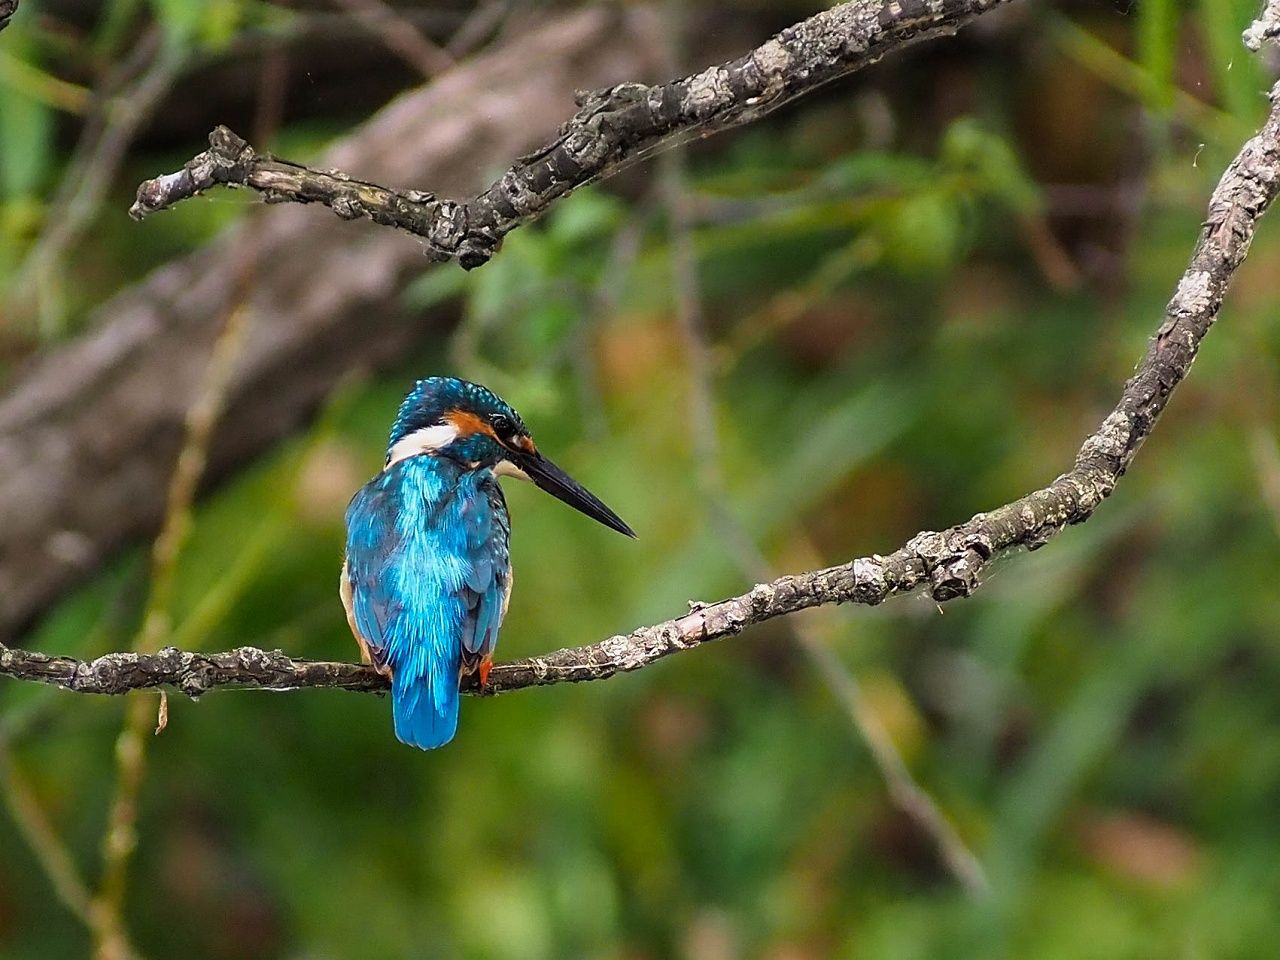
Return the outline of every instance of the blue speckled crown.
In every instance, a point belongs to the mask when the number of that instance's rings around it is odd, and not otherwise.
[[[448,411],[461,409],[486,417],[494,413],[503,413],[517,424],[522,425],[520,417],[512,407],[484,386],[458,378],[446,377],[432,377],[418,380],[403,401],[391,429],[388,442],[388,453],[399,440],[414,432],[437,424]]]

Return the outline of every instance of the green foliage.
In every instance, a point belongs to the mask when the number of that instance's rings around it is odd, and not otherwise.
[[[43,75],[36,64],[36,44],[25,24],[25,15],[5,30],[4,46],[0,48],[0,196],[4,197],[0,210],[0,282],[7,278],[7,265],[11,265],[28,238],[34,234],[42,215],[41,189],[47,181],[53,146],[54,108],[41,96]]]

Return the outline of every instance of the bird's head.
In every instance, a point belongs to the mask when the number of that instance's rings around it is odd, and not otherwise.
[[[456,378],[436,377],[419,380],[403,401],[389,437],[386,466],[407,458],[424,455],[448,458],[469,469],[491,468],[497,476],[508,475],[526,479],[569,505],[618,532],[634,537],[634,531],[613,511],[540,452],[519,414],[492,391],[478,384]]]

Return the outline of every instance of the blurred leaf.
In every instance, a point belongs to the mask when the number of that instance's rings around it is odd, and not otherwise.
[[[404,302],[410,309],[424,311],[444,302],[457,298],[467,289],[468,274],[452,264],[443,264],[428,269],[407,286],[403,295]]]
[[[32,199],[50,175],[52,162],[54,111],[47,98],[40,96],[41,86],[31,78],[44,75],[19,58],[20,50],[30,54],[32,46],[21,27],[16,25],[5,33],[5,49],[0,49],[0,186],[7,201]]]
[[[550,219],[547,232],[549,239],[562,246],[571,247],[597,239],[610,233],[620,225],[629,213],[621,200],[602,191],[586,189],[575,193],[571,202],[564,202]]]
[[[1177,0],[1142,0],[1136,5],[1137,29],[1137,61],[1147,74],[1151,105],[1161,113],[1170,113],[1173,107],[1175,83],[1174,70],[1180,12]]]
[[[939,150],[941,165],[971,178],[975,195],[988,197],[1012,211],[1025,214],[1037,211],[1041,205],[1040,190],[1024,168],[1015,151],[1006,137],[987,130],[972,118],[961,118],[948,127],[942,139]]]
[[[217,4],[220,0],[149,0],[156,18],[164,29],[167,43],[181,48],[192,46],[211,7]]]
[[[961,226],[960,212],[956,196],[940,191],[925,191],[907,197],[887,209],[879,226],[885,237],[885,255],[892,263],[905,272],[937,272],[949,266],[960,252]]]

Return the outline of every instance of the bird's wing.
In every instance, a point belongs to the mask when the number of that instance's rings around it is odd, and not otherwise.
[[[347,544],[345,573],[349,591],[344,591],[344,602],[349,597],[349,616],[357,633],[357,638],[363,642],[375,666],[383,670],[387,665],[387,647],[392,624],[403,608],[403,602],[395,590],[397,579],[389,572],[401,543],[396,526],[396,501],[382,485],[375,482],[364,486],[353,498],[347,510]]]
[[[423,510],[405,530],[400,529],[403,496],[423,496],[421,488],[410,494],[404,486],[375,479],[355,494],[347,511],[347,556],[345,573],[350,591],[350,616],[376,667],[395,667],[432,649],[441,657],[452,647],[456,658],[460,652],[468,672],[492,654],[510,591],[509,524],[505,501],[496,481],[489,479],[473,485],[469,476],[447,491],[434,490],[420,503]]]
[[[469,498],[463,508],[470,568],[462,593],[467,607],[462,640],[466,669],[473,669],[478,662],[492,656],[500,626],[506,611],[512,581],[509,556],[509,521],[505,500],[496,480],[488,480],[480,485],[475,496]]]

